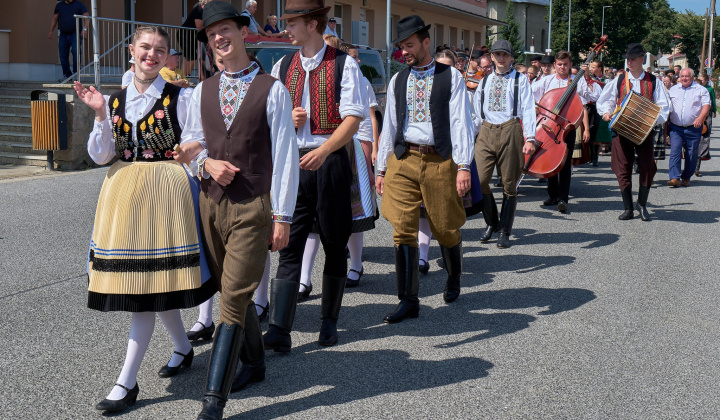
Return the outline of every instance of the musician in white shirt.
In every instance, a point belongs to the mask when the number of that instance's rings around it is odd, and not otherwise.
[[[632,179],[633,163],[637,154],[640,187],[636,206],[640,214],[641,219],[646,221],[651,219],[645,207],[650,187],[657,169],[654,159],[654,143],[650,137],[638,145],[622,136],[617,136],[612,140],[611,167],[616,175],[621,190],[624,206],[624,211],[619,217],[619,221],[633,218]],[[606,84],[596,104],[598,112],[605,121],[611,121],[613,111],[620,106],[627,95],[625,77],[629,78],[631,90],[651,100],[661,108],[656,124],[664,124],[667,119],[669,111],[669,105],[664,86],[656,77],[643,71],[642,65],[645,55],[645,51],[641,44],[629,44],[627,53],[622,56],[626,59],[630,72],[622,73]]]
[[[539,102],[546,92],[553,89],[566,89],[576,77],[569,74],[570,68],[572,67],[571,56],[567,51],[559,51],[555,56],[554,68],[557,74],[550,76],[546,76],[539,82],[533,84],[533,91],[535,102]],[[548,185],[547,189],[549,198],[542,203],[546,206],[557,205],[558,211],[565,213],[568,205],[572,166],[571,159],[566,159],[565,163],[558,174],[548,179]],[[583,77],[577,83],[576,90],[584,107],[589,102],[596,101],[601,91],[589,86]],[[570,154],[573,149],[575,142],[575,130],[566,133],[565,140]],[[583,141],[589,141],[589,130],[585,130],[583,134]],[[585,126],[587,126],[587,117],[583,106]]]

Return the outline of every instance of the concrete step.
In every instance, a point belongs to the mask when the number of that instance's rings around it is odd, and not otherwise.
[[[39,87],[33,88],[27,88],[5,87],[0,87],[0,95],[13,96],[21,97],[29,99],[32,91],[40,89],[43,89],[42,85],[37,86]]]
[[[47,167],[47,156],[46,152],[42,152],[42,154],[17,153],[9,152],[4,152],[0,151],[0,164],[26,165],[43,167]]]
[[[29,94],[27,97],[10,95],[0,95],[0,104],[12,104],[25,105],[30,106],[30,99]]]
[[[19,123],[24,123],[31,124],[31,116],[30,112],[24,113],[6,112],[0,111],[0,122]]]
[[[19,88],[32,90],[37,89],[42,89],[43,84],[48,84],[57,83],[57,81],[50,80],[45,82],[28,82],[6,81],[0,81],[0,88]]]
[[[21,143],[32,144],[32,133],[24,133],[12,131],[0,131],[0,141],[5,141],[17,143]]]
[[[31,143],[28,143],[16,141],[0,141],[0,152],[13,153],[25,154],[30,155],[45,155],[46,151],[42,150],[38,151],[33,149]]]
[[[0,132],[5,131],[20,133],[24,133],[28,135],[32,135],[32,128],[30,122],[10,122],[0,118]]]

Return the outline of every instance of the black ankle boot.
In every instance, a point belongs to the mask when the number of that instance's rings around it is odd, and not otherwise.
[[[507,248],[511,245],[509,240],[514,220],[517,203],[517,196],[508,197],[504,199],[501,213],[500,226],[499,230],[500,232],[497,244],[497,248]]]
[[[322,323],[319,334],[318,344],[325,346],[333,346],[338,342],[338,338],[336,324],[338,319],[346,282],[346,277],[335,277],[323,275],[321,306],[321,313]]]
[[[221,420],[226,401],[230,392],[244,337],[244,331],[239,324],[229,324],[220,323],[215,335],[209,363],[205,394],[202,401],[204,407],[196,419],[200,420]]]
[[[460,294],[460,278],[462,271],[462,241],[455,246],[451,248],[449,248],[440,245],[441,254],[445,263],[447,274],[448,272],[445,289],[443,294],[443,298],[446,303],[454,302]]]
[[[619,215],[618,218],[620,220],[628,220],[634,218],[633,207],[632,191],[630,185],[621,191],[623,202],[624,208],[624,212]]]
[[[270,303],[269,326],[267,331],[263,337],[264,347],[265,350],[274,350],[275,352],[288,353],[291,351],[291,340],[290,333],[294,319],[297,304],[297,300],[299,288],[299,283],[294,281],[279,279],[272,279],[271,284],[271,294]]]
[[[646,208],[647,200],[649,193],[649,187],[640,184],[637,203],[636,208],[640,215],[641,221],[650,221],[651,219],[649,214]]]
[[[493,194],[482,194],[482,209],[483,215],[486,225],[485,231],[480,239],[480,243],[485,243],[491,239],[493,233],[496,232],[499,224],[497,206]]]
[[[242,365],[235,375],[230,392],[235,392],[243,389],[250,384],[260,382],[265,379],[266,368],[264,360],[264,349],[260,322],[255,308],[255,304],[251,302],[246,311],[245,326],[245,334],[242,349],[240,355],[240,360]]]
[[[406,318],[417,318],[419,313],[419,301],[418,297],[419,275],[419,252],[417,248],[406,245],[400,245],[395,247],[395,256],[396,276],[398,295],[400,302],[396,307],[393,312],[387,314],[383,321],[387,323],[395,323],[400,322]]]

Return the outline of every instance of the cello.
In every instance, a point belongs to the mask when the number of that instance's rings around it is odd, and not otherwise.
[[[568,149],[564,140],[568,132],[574,130],[578,124],[583,114],[584,107],[579,96],[576,91],[577,84],[584,75],[585,70],[581,69],[566,89],[553,89],[546,92],[537,104],[536,131],[536,145],[534,153],[527,156],[523,170],[523,174],[528,174],[540,178],[548,178],[557,174],[562,168],[567,158]],[[584,64],[587,65],[592,62],[607,40],[607,35],[604,35],[590,53]],[[522,177],[518,183],[522,181]]]

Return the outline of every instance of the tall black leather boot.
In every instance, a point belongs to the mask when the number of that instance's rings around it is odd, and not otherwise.
[[[443,299],[447,304],[456,300],[460,293],[460,279],[462,272],[462,241],[455,246],[450,248],[440,245],[441,254],[445,263],[446,270],[448,274],[445,289],[443,295]]]
[[[640,185],[639,190],[636,208],[639,212],[641,220],[644,221],[650,221],[651,219],[649,214],[646,208],[647,200],[649,194],[650,188],[644,185]]]
[[[406,318],[417,318],[419,314],[419,301],[418,297],[419,277],[419,252],[418,248],[405,245],[400,245],[395,247],[395,255],[396,275],[398,295],[400,302],[396,307],[393,312],[387,314],[384,318],[384,322],[389,323],[395,323],[400,322]]]
[[[199,420],[221,420],[224,408],[230,392],[233,379],[244,337],[244,332],[240,324],[229,324],[221,323],[216,330],[209,363],[205,394],[202,400],[203,408],[197,418]]]
[[[501,212],[498,242],[496,244],[498,248],[507,248],[511,245],[509,240],[514,220],[517,203],[517,196],[505,196]]]
[[[247,308],[245,320],[245,334],[242,349],[240,355],[241,366],[235,375],[232,385],[231,391],[234,392],[241,390],[250,384],[260,382],[265,379],[266,368],[264,358],[264,350],[262,332],[259,319],[256,311],[254,302],[251,302]]]
[[[275,352],[288,353],[291,351],[291,338],[290,333],[294,319],[297,303],[297,299],[299,288],[299,282],[274,278],[271,282],[271,289],[269,323],[268,331],[263,336],[264,350],[274,350]]]
[[[342,302],[346,281],[346,277],[335,277],[323,275],[321,306],[321,315],[322,323],[319,334],[318,344],[325,346],[331,346],[336,344],[338,340],[337,330],[336,326]]]
[[[624,208],[624,212],[619,215],[618,218],[620,220],[628,220],[634,218],[633,207],[632,190],[630,186],[625,188],[625,189],[621,191],[623,202]]]
[[[485,243],[491,239],[493,233],[496,232],[499,224],[497,206],[493,194],[482,194],[482,209],[483,215],[486,225],[486,229],[483,235],[480,239],[480,243]]]

